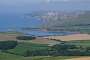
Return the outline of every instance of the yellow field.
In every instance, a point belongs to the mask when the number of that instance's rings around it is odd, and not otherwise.
[[[58,41],[56,41],[47,39],[41,38],[36,38],[35,40],[31,40],[32,43],[44,44],[54,43]]]
[[[79,40],[90,40],[90,35],[88,34],[72,34],[72,35],[60,36],[52,36],[44,37],[42,38],[54,39],[59,40],[66,41]]]

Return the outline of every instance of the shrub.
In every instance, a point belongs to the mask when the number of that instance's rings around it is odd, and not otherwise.
[[[16,42],[18,41],[0,41],[0,50],[6,50],[15,48],[18,43]]]
[[[32,40],[36,38],[37,37],[27,36],[17,36],[16,39],[21,40]]]

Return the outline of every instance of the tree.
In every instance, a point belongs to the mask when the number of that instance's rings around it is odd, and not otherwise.
[[[25,57],[29,57],[31,55],[31,51],[30,50],[26,50],[24,54]]]
[[[31,40],[36,38],[37,37],[27,36],[17,36],[16,38],[19,40]]]
[[[15,48],[17,45],[18,44],[17,41],[0,41],[0,50],[6,50]]]

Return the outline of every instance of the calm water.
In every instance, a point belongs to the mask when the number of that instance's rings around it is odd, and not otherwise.
[[[62,32],[52,31],[27,31],[29,32],[25,31],[20,31],[22,32],[26,35],[39,36],[47,36],[60,35],[68,35],[73,34],[77,34],[77,32],[72,32],[66,31]]]
[[[36,27],[40,26],[41,21],[34,18],[29,18],[31,19],[23,18],[25,17],[23,13],[22,15],[16,14],[3,14],[5,15],[0,15],[0,28],[13,28],[11,27],[15,28],[26,27]]]

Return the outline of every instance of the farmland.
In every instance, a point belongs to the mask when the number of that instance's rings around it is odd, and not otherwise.
[[[86,48],[86,47],[90,47],[90,40],[75,40],[63,41],[59,41],[55,40],[57,41],[52,40],[48,39],[50,40],[46,39],[40,38],[33,40],[13,40],[11,38],[12,36],[16,36],[14,37],[18,36],[18,34],[16,35],[12,35],[11,33],[11,36],[8,32],[8,34],[3,35],[5,34],[1,34],[1,36],[8,36],[10,37],[8,38],[12,40],[9,40],[10,41],[17,41],[18,43],[18,44],[15,48],[3,51],[0,52],[0,59],[5,60],[13,60],[11,59],[15,60],[13,59],[18,60],[31,60],[29,59],[36,60],[51,60],[49,59],[56,60],[64,60],[78,58],[81,56],[53,56],[47,55],[47,53],[50,49],[51,51],[51,47],[47,45],[50,43],[55,43],[56,44],[58,42],[67,44],[65,46],[69,44],[71,45],[69,46],[74,45],[79,48],[77,49],[79,50],[75,49],[78,51],[82,49],[83,49],[84,52]],[[5,39],[0,41],[8,41],[6,38],[3,38]],[[32,52],[35,53],[36,56],[32,55],[31,51]],[[61,45],[59,46],[63,46],[65,45]],[[38,53],[36,53],[37,50]],[[55,54],[57,55],[56,52]],[[83,48],[80,48],[81,47]]]
[[[28,42],[19,42],[19,44],[17,45],[18,46],[13,49],[11,49],[5,52],[0,52],[0,59],[5,60],[13,60],[11,59],[20,60],[31,60],[29,59],[36,60],[51,60],[49,59],[56,60],[64,60],[74,58],[78,58],[79,56],[74,57],[76,56],[54,56],[56,57],[52,56],[42,56],[30,57],[26,57],[22,56],[25,54],[25,51],[30,50],[30,51],[37,50],[45,50],[43,49],[47,50],[49,47],[48,48],[47,44],[39,44]],[[73,44],[86,46],[90,46],[89,42],[90,44],[90,41],[88,40],[84,41],[68,41],[67,43]]]

